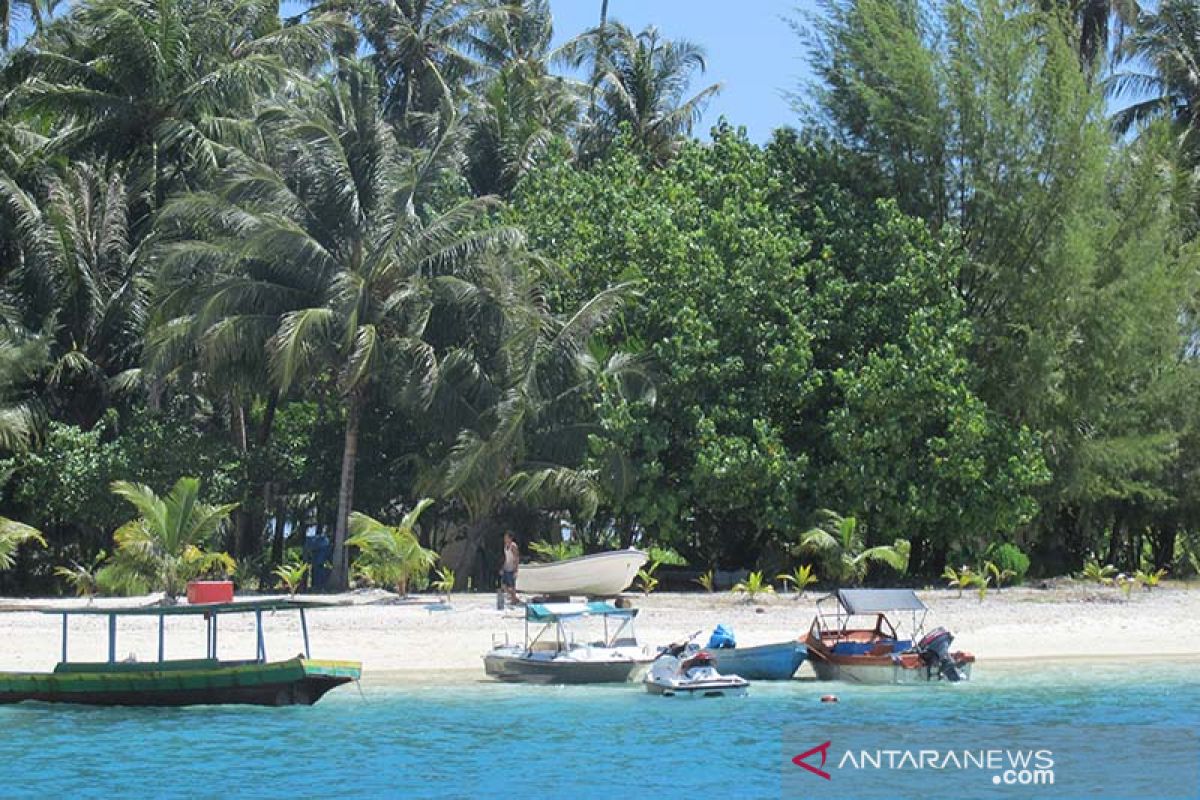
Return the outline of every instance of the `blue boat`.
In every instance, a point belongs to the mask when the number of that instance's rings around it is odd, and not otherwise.
[[[784,642],[751,647],[717,648],[704,648],[704,652],[710,653],[716,663],[717,670],[723,674],[734,674],[749,680],[790,680],[807,657],[808,651],[806,645],[797,639]]]

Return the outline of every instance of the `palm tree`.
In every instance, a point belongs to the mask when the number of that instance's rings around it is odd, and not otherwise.
[[[44,337],[34,336],[8,320],[0,329],[0,450],[12,453],[24,450],[36,439],[44,409],[37,388],[37,381],[48,369],[48,348]]]
[[[801,550],[824,556],[831,564],[833,571],[840,579],[860,583],[865,577],[870,562],[883,563],[902,573],[907,569],[907,543],[898,540],[896,544],[866,548],[856,518],[844,517],[832,511],[822,511],[824,518],[822,524],[802,534],[799,546]]]
[[[600,426],[587,420],[586,410],[598,401],[606,387],[627,399],[652,399],[653,388],[642,358],[621,352],[606,353],[594,345],[595,336],[617,313],[630,287],[620,284],[593,297],[568,314],[555,314],[543,305],[517,302],[506,305],[495,337],[503,343],[496,357],[459,350],[445,357],[433,410],[451,418],[456,432],[445,457],[427,467],[418,486],[453,501],[466,512],[468,528],[454,550],[462,555],[453,565],[457,573],[472,574],[485,535],[484,524],[505,506],[524,502],[568,512],[581,522],[593,517],[604,493],[604,474],[589,462],[589,445],[604,433]],[[509,276],[506,292],[519,296],[538,296],[536,272],[528,271],[521,277]]]
[[[351,537],[346,541],[348,546],[358,548],[361,552],[354,564],[357,572],[374,583],[394,587],[401,596],[407,595],[409,584],[414,578],[425,578],[437,560],[437,554],[422,547],[415,533],[418,518],[434,500],[425,497],[403,517],[397,526],[389,526],[367,515],[357,512],[351,515],[350,524]]]
[[[60,174],[43,175],[35,193],[24,190],[16,180],[0,175],[0,231],[11,232],[5,246],[11,267],[0,287],[0,305],[10,310],[3,339],[9,351],[41,348],[45,358],[24,364],[25,380],[39,385],[38,406],[88,428],[95,423],[113,391],[123,389],[139,357],[144,321],[146,287],[141,266],[129,241],[129,198],[119,170],[106,172],[86,162],[62,168]]]
[[[1133,102],[1116,112],[1112,122],[1118,132],[1125,133],[1152,120],[1164,119],[1178,125],[1187,144],[1191,145],[1198,123],[1197,114],[1200,107],[1200,6],[1189,0],[1163,0],[1153,12],[1140,14],[1135,31],[1123,41],[1119,49],[1117,68],[1108,85],[1109,96],[1116,98],[1133,98]]]
[[[140,265],[129,239],[129,198],[119,170],[106,172],[86,162],[67,167],[46,181],[42,197],[24,193],[14,182],[0,180],[0,194],[5,200],[0,217],[7,217],[15,234],[13,238],[15,268],[7,277],[4,293],[20,312],[18,323],[25,331],[40,331],[47,349],[48,362],[38,378],[45,390],[41,399],[58,416],[90,428],[108,405],[110,391],[121,388],[138,361],[145,316],[145,287]]]
[[[221,156],[220,140],[250,136],[244,120],[257,100],[286,86],[303,82],[302,69],[327,59],[330,44],[348,31],[344,15],[327,14],[287,27],[280,23],[277,0],[85,0],[14,56],[7,68],[11,82],[21,81],[14,93],[15,107],[60,121],[48,149],[71,156],[98,156],[126,162],[136,196],[146,196],[152,209],[160,206],[169,193],[216,169]]]
[[[656,28],[650,26],[637,35],[618,22],[607,22],[604,26],[591,30],[563,48],[563,58],[576,69],[588,65],[597,101],[583,145],[584,152],[591,155],[602,151],[619,133],[622,125],[629,125],[632,140],[655,162],[664,163],[674,154],[681,138],[690,134],[706,103],[721,90],[720,84],[709,85],[690,97],[685,96],[694,75],[706,71],[704,49],[688,41],[663,39]]]
[[[166,496],[160,497],[147,486],[119,480],[112,484],[112,491],[135,507],[140,515],[120,527],[114,534],[115,550],[111,561],[101,572],[108,571],[110,582],[114,576],[128,583],[131,578],[165,594],[168,599],[173,599],[185,589],[187,580],[215,568],[231,571],[234,565],[225,553],[209,551],[236,504],[207,504],[198,501],[200,479],[184,477],[180,479]],[[101,584],[107,583],[104,578],[97,576]]]
[[[348,580],[345,539],[352,502],[360,425],[368,394],[384,369],[401,369],[406,377],[397,392],[417,401],[427,397],[437,372],[436,354],[421,338],[436,295],[459,291],[484,251],[518,242],[518,233],[500,225],[481,230],[482,219],[496,205],[489,197],[466,201],[440,213],[423,208],[422,194],[454,160],[457,132],[451,115],[432,150],[415,155],[401,150],[379,108],[374,73],[364,62],[343,60],[336,74],[322,83],[309,105],[269,109],[259,118],[270,140],[274,163],[264,164],[239,156],[223,174],[217,191],[182,197],[163,213],[164,227],[193,225],[204,237],[186,238],[173,246],[171,274],[205,273],[208,265],[220,264],[217,281],[200,288],[202,334],[235,347],[262,344],[275,385],[285,394],[299,379],[333,371],[346,418],[333,554],[333,586],[344,587]],[[234,325],[249,333],[227,335]]]
[[[31,542],[46,546],[46,542],[40,531],[30,526],[4,517],[0,517],[0,571],[11,569],[15,563],[15,553],[21,545]]]
[[[383,104],[387,117],[397,123],[406,144],[428,144],[430,131],[436,131],[442,104],[457,97],[459,89],[483,76],[487,71],[478,54],[479,34],[483,26],[497,23],[507,16],[519,13],[519,6],[500,0],[320,0],[314,4],[319,9],[352,9],[365,39],[373,51],[371,58],[379,74],[383,88]]]
[[[521,12],[489,20],[480,31],[481,45],[489,75],[477,89],[470,116],[471,134],[467,175],[476,193],[507,195],[519,179],[538,164],[553,147],[556,140],[563,142],[579,118],[584,94],[578,82],[551,74],[551,63],[556,57],[552,48],[553,28],[548,0],[525,0],[520,4]]]
[[[1080,61],[1089,70],[1095,69],[1114,44],[1120,45],[1128,29],[1134,27],[1141,10],[1138,0],[1044,0],[1041,4],[1044,10],[1062,9],[1073,21]]]
[[[0,0],[0,50],[7,50],[11,43],[11,35],[14,21],[17,17],[18,12],[23,10],[33,24],[35,33],[40,33],[58,6],[62,4],[63,0]]]

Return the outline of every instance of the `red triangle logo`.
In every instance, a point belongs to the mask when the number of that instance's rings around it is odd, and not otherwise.
[[[827,780],[831,780],[831,775],[822,769],[807,763],[806,759],[820,752],[820,766],[823,767],[826,763],[831,740],[826,742],[810,749],[802,754],[796,756],[791,760],[794,764],[818,776]]]

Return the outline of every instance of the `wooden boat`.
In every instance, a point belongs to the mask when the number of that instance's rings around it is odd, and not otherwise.
[[[62,660],[51,673],[0,672],[0,703],[31,701],[113,706],[181,706],[199,704],[312,705],[331,689],[361,677],[361,663],[350,661],[317,660],[310,657],[305,610],[330,605],[283,599],[260,599],[242,602],[152,607],[127,607],[43,608],[38,611],[62,616]],[[158,660],[146,662],[116,660],[118,619],[134,617],[157,616],[159,623]],[[278,661],[267,661],[262,621],[263,611],[299,611],[304,654]],[[104,662],[71,662],[68,658],[69,619],[73,616],[106,616],[108,621],[108,660]],[[202,616],[206,622],[206,658],[165,660],[164,622],[167,616]],[[217,659],[218,619],[225,614],[255,614],[257,647],[255,659],[232,661]]]
[[[600,553],[562,561],[542,564],[533,563],[521,565],[517,574],[516,591],[532,595],[562,596],[615,597],[631,585],[641,567],[648,559],[648,555],[640,550],[630,549]]]
[[[621,609],[604,602],[585,603],[530,604],[526,606],[524,643],[520,644],[498,643],[484,657],[485,673],[500,680],[549,684],[618,683],[640,680],[656,655],[637,642],[632,628],[637,609]],[[601,619],[603,626],[602,638],[589,640],[579,628],[584,623]],[[536,629],[531,638],[531,623]]]
[[[975,657],[969,653],[948,650],[954,637],[942,627],[925,634],[923,625],[929,610],[911,589],[863,590],[842,590],[818,601],[818,611],[806,638],[809,659],[818,679],[877,684],[968,680]],[[908,638],[901,638],[887,614],[909,610],[912,614],[911,634]],[[838,610],[833,614],[822,613],[821,604],[836,597]],[[872,619],[867,626],[855,621],[855,617]]]
[[[808,655],[807,646],[800,640],[789,641],[750,647],[718,648],[705,648],[701,651],[711,655],[718,670],[723,673],[739,675],[749,680],[791,680]]]

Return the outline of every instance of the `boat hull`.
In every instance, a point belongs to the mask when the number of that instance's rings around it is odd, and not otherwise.
[[[714,697],[745,697],[748,693],[748,686],[745,682],[737,683],[725,681],[695,682],[684,685],[665,685],[652,681],[646,681],[645,685],[647,693],[667,697],[689,697],[693,698]]]
[[[242,704],[276,706],[313,704],[333,688],[359,678],[362,666],[357,662],[317,660],[295,658],[286,661],[259,663],[223,664],[214,661],[194,668],[173,668],[170,663],[62,665],[53,673],[0,673],[0,704],[34,701],[103,706],[181,706],[207,704]]]
[[[484,656],[485,671],[487,675],[502,681],[547,684],[577,684],[622,683],[640,680],[650,666],[651,659],[637,660],[585,661],[532,659],[505,655],[489,654]]]
[[[615,597],[632,584],[639,570],[648,558],[646,553],[633,549],[596,554],[547,564],[522,564],[517,574],[516,588],[519,592],[535,595],[565,596]]]
[[[819,680],[881,685],[937,682],[943,679],[936,666],[930,667],[923,664],[907,664],[902,662],[882,663],[869,663],[865,659],[841,658],[834,656],[824,659],[815,656],[809,659],[816,675]],[[972,661],[955,661],[964,680],[968,680],[970,676]]]
[[[705,649],[703,652],[710,654],[714,660],[716,667],[721,673],[738,675],[748,680],[791,680],[808,655],[808,649],[802,641],[793,641],[750,647]]]

